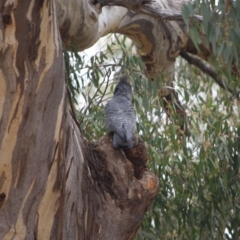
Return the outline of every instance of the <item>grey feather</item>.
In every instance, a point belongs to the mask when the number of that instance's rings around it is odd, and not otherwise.
[[[113,146],[116,148],[122,148],[129,149],[133,147],[132,138],[136,128],[136,119],[134,111],[132,104],[132,89],[127,77],[125,75],[120,78],[120,80],[115,89],[113,98],[109,100],[105,107],[105,123],[108,130],[113,133]]]

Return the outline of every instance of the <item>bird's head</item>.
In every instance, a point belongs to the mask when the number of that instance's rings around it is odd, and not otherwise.
[[[132,98],[132,89],[131,85],[128,80],[128,77],[126,75],[122,75],[124,76],[120,77],[120,80],[116,87],[114,91],[114,95],[118,96],[118,95],[127,97],[131,102]]]

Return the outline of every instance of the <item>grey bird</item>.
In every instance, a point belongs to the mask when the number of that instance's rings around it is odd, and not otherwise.
[[[126,75],[123,75],[121,78],[114,91],[114,96],[107,103],[105,107],[105,123],[108,130],[113,133],[113,147],[118,148],[129,149],[133,148],[133,142],[132,138],[136,128],[136,119],[132,103],[132,88],[130,84]]]

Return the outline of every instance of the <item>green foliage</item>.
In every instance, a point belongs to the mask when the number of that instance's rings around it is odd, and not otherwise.
[[[155,159],[156,165],[151,164],[151,166],[159,176],[160,184],[160,189],[159,194],[153,205],[151,210],[146,216],[142,226],[142,230],[136,239],[239,239],[240,235],[239,229],[240,213],[239,204],[240,200],[239,196],[240,188],[239,176],[240,152],[240,144],[239,140],[240,134],[238,102],[234,99],[230,99],[229,94],[219,89],[208,77],[204,76],[199,77],[200,73],[196,70],[180,64],[178,71],[178,80],[177,82],[182,99],[188,112],[190,123],[190,137],[183,141],[179,141],[172,133],[172,124],[164,126],[164,131],[159,135],[157,144],[151,144],[156,153],[154,157],[150,150],[150,156]],[[150,138],[144,141],[151,142]],[[231,236],[226,234],[231,232]]]
[[[149,168],[159,177],[160,189],[152,207],[146,216],[136,237],[137,240],[155,239],[239,239],[240,235],[239,223],[240,219],[240,177],[239,173],[240,157],[240,136],[239,103],[237,99],[218,87],[211,79],[181,60],[177,61],[177,70],[175,86],[188,114],[190,135],[188,138],[184,139],[177,134],[177,114],[173,112],[173,120],[169,120],[163,110],[157,92],[158,82],[151,82],[143,74],[143,66],[131,41],[117,35],[111,35],[105,48],[92,57],[87,62],[83,55],[66,53],[68,68],[68,85],[71,90],[72,96],[76,103],[77,114],[84,136],[90,140],[97,139],[105,133],[103,118],[104,105],[112,93],[117,75],[128,70],[134,94],[133,102],[137,116],[137,130],[147,145],[150,157]],[[238,61],[239,55],[234,54],[227,44],[223,51],[228,51],[228,55],[218,52],[224,41],[219,41],[220,33],[213,38],[213,31],[217,31],[214,25],[214,16],[220,13],[215,10],[213,16],[209,12],[209,4],[203,1],[199,8],[203,14],[209,13],[208,19],[209,23],[204,22],[204,29],[207,33],[211,43],[216,45],[214,52],[217,56],[222,58],[223,64],[233,61]],[[236,81],[232,76],[225,72],[229,84],[238,89]],[[236,48],[239,44],[233,44]],[[221,25],[220,19],[218,24]]]
[[[230,1],[218,0],[220,1],[212,0],[195,0],[194,2],[187,5],[183,8],[182,12],[184,20],[187,24],[190,30],[190,35],[196,47],[198,48],[198,46],[201,42],[199,35],[201,33],[205,34],[210,47],[213,53],[213,57],[212,60],[218,70],[220,74],[224,74],[227,78],[232,78],[232,85],[238,84],[232,73],[240,73],[239,65],[240,45],[240,1]],[[203,21],[202,24],[187,20],[195,13],[197,13],[203,17]]]

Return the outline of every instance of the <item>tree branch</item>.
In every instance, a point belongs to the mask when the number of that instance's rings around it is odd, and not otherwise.
[[[158,19],[174,21],[184,21],[182,15],[181,11],[162,9],[161,9],[155,6],[157,5],[151,4],[155,2],[152,0],[102,0],[98,0],[98,3],[100,3],[101,7],[108,6],[117,6],[124,7],[128,9],[132,10],[138,13],[144,14]],[[200,21],[201,23],[202,19],[202,16],[198,15],[194,15],[190,16],[190,19]]]
[[[220,76],[218,76],[218,73],[211,67],[210,67],[203,63],[203,61],[191,55],[186,52],[181,51],[180,55],[190,64],[191,64],[197,67],[204,73],[208,75],[213,78],[213,79],[222,89],[226,90],[237,97],[238,99],[240,96],[240,92],[237,91],[231,87],[227,85],[226,79],[225,79]]]

